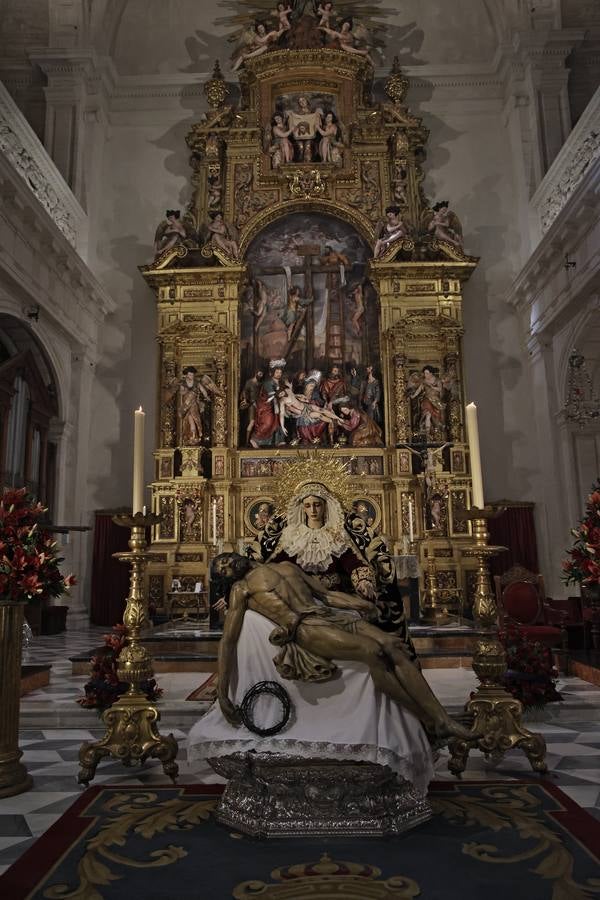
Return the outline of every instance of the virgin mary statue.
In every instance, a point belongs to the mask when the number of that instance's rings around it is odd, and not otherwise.
[[[273,515],[250,547],[249,555],[257,562],[274,562],[293,561],[305,571],[319,578],[325,587],[359,595],[377,606],[377,624],[386,631],[396,633],[406,644],[412,658],[417,657],[408,633],[400,591],[396,581],[394,564],[384,543],[355,513],[345,511],[341,501],[350,506],[347,485],[332,477],[333,471],[319,474],[330,476],[317,481],[314,463],[311,467],[299,463],[291,465],[280,483],[280,513]],[[294,474],[312,475],[312,479],[294,479]],[[328,465],[319,459],[318,468]],[[344,469],[344,478],[348,482],[348,476]],[[339,475],[340,465],[335,463]]]

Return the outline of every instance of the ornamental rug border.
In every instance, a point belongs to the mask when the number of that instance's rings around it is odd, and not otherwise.
[[[123,900],[142,895],[147,900],[170,897],[175,887],[178,896],[274,900],[345,897],[349,900],[451,897],[475,900],[485,891],[486,900],[503,900],[512,893],[533,900],[589,900],[600,895],[600,823],[547,779],[511,781],[432,782],[430,796],[435,818],[398,839],[308,838],[262,842],[234,834],[216,824],[211,816],[223,788],[219,785],[164,786],[102,785],[87,789],[46,833],[0,878],[0,896],[16,900]]]

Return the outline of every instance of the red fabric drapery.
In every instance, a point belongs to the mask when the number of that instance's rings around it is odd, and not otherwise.
[[[497,518],[488,520],[488,529],[490,536],[490,544],[505,546],[508,550],[492,558],[490,566],[492,575],[501,575],[514,565],[520,565],[534,573],[539,573],[539,568],[533,506],[529,504],[524,506],[512,505],[507,507],[505,512]]]
[[[112,554],[128,550],[128,541],[131,533],[128,528],[118,526],[111,520],[114,513],[101,511],[95,514],[92,570],[90,619],[93,624],[111,627],[121,622],[129,589],[129,567],[113,558]]]

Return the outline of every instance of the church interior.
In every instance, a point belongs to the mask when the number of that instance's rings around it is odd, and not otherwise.
[[[7,900],[161,898],[435,898],[522,897],[585,900],[600,891],[600,7],[597,0],[333,0],[0,0],[0,896]]]

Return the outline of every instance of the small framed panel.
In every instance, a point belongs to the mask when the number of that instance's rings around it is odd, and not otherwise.
[[[256,498],[249,498],[246,503],[244,518],[244,523],[248,531],[252,534],[256,535],[265,528],[268,521],[275,509],[274,500],[270,497],[263,496]]]

